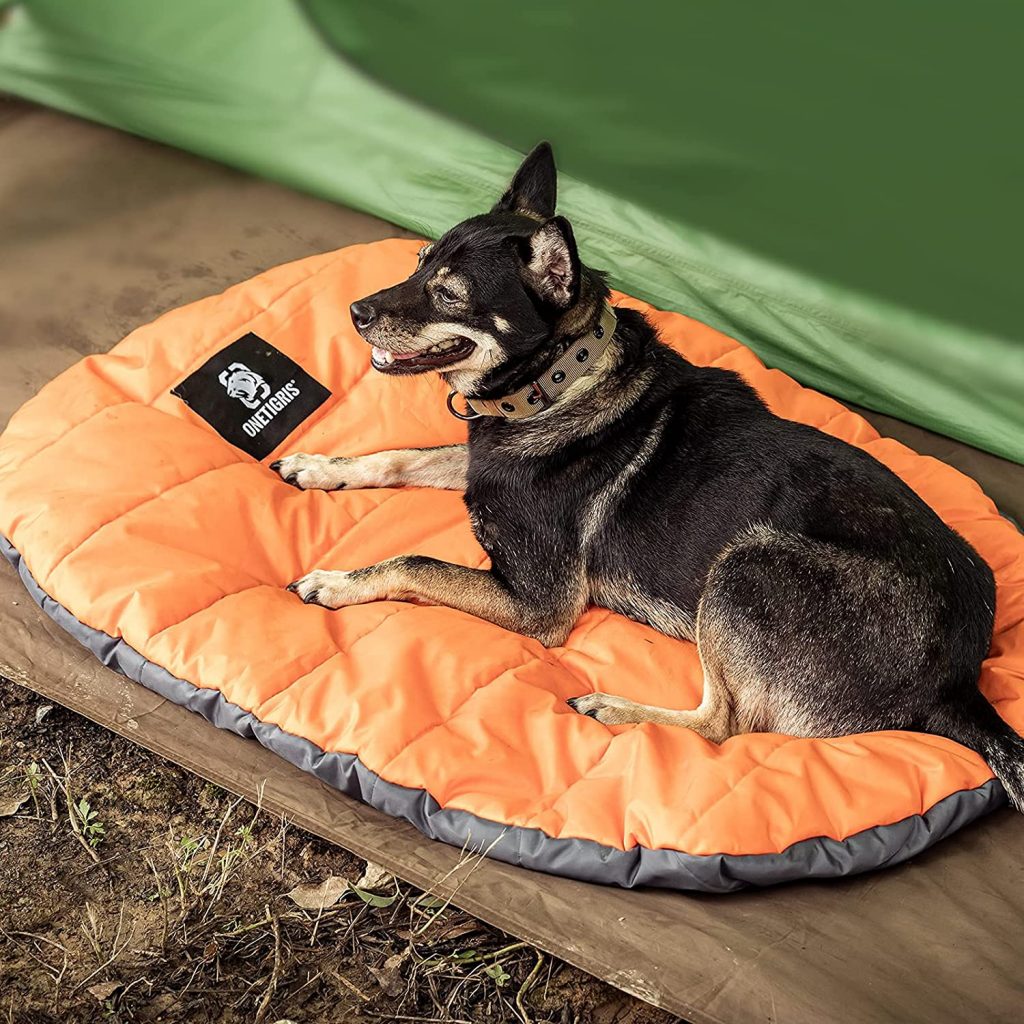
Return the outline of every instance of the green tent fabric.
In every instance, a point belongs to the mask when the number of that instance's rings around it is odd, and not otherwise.
[[[348,0],[185,0],[157,6],[121,0],[31,0],[13,6],[0,33],[0,89],[174,144],[358,207],[430,236],[493,201],[522,152],[543,136],[553,140],[563,169],[561,207],[576,226],[584,257],[609,271],[613,284],[660,306],[690,314],[748,343],[767,361],[812,386],[1024,462],[1024,348],[1017,323],[1023,139],[1017,130],[1017,52],[1024,10],[1008,0],[896,5],[867,0],[852,10],[788,0],[781,4],[541,4],[533,0],[500,7],[460,0],[428,5],[408,0],[366,5]]]

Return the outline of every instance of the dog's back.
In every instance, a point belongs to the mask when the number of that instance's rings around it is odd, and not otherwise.
[[[797,735],[837,735],[881,729],[920,729],[946,735],[978,750],[989,760],[1018,804],[1024,803],[1024,741],[1005,725],[977,689],[977,679],[992,638],[995,586],[989,565],[898,477],[866,453],[816,429],[775,417],[747,385],[729,371],[694,367],[659,343],[643,319],[627,317],[622,331],[635,335],[626,352],[657,367],[658,388],[612,431],[592,441],[612,453],[616,446],[648,452],[643,469],[633,472],[588,559],[597,599],[619,611],[699,641],[708,684],[724,687],[722,719],[710,732],[719,738],[737,731],[774,731]],[[657,444],[631,434],[650,431],[659,422]]]

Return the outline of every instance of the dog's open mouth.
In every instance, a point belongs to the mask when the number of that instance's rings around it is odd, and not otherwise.
[[[418,352],[406,354],[390,352],[375,346],[372,351],[371,361],[374,368],[381,372],[395,374],[414,373],[437,369],[454,364],[466,358],[475,349],[475,343],[465,337],[455,337]]]

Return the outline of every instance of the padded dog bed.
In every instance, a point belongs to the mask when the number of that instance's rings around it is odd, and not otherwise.
[[[446,411],[444,386],[432,375],[395,381],[370,371],[368,348],[349,325],[348,303],[412,272],[418,243],[389,241],[302,259],[140,327],[105,356],[87,358],[57,378],[15,415],[0,441],[0,526],[4,550],[37,603],[107,664],[225,728],[251,737],[325,781],[446,841],[524,866],[600,882],[719,891],[804,877],[838,876],[903,861],[1005,800],[1001,788],[978,755],[942,738],[899,731],[814,741],[769,734],[738,736],[717,747],[686,730],[646,725],[609,728],[571,711],[564,701],[593,688],[672,708],[697,706],[702,680],[695,648],[596,607],[582,617],[564,647],[552,650],[454,610],[383,601],[332,612],[303,604],[283,587],[313,567],[354,568],[406,551],[478,566],[485,563],[457,494],[420,489],[300,492],[283,483],[267,463],[294,450],[354,454],[459,441],[465,428]],[[763,365],[737,342],[694,321],[617,295],[613,301],[648,312],[666,340],[695,362],[738,369],[778,413],[819,427],[862,447],[898,473],[987,559],[997,577],[996,634],[980,685],[1012,726],[1024,730],[1024,539],[969,478],[879,435],[861,418]]]

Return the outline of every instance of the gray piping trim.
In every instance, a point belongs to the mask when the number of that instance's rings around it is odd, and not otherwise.
[[[524,867],[593,882],[629,887],[642,885],[720,893],[802,879],[846,876],[903,862],[1005,802],[1005,792],[997,780],[949,795],[923,814],[867,829],[842,841],[826,837],[805,839],[776,854],[696,855],[678,851],[637,847],[625,852],[587,840],[550,837],[538,829],[501,825],[460,810],[442,808],[427,792],[387,782],[366,768],[355,755],[325,752],[311,742],[281,730],[226,700],[219,691],[196,687],[146,659],[123,641],[85,625],[41,589],[19,554],[6,538],[0,535],[0,551],[15,568],[32,598],[51,618],[106,665],[168,699],[199,714],[218,727],[258,741],[279,756],[330,785],[394,817],[405,818],[427,836],[461,848],[488,849],[491,857]]]

